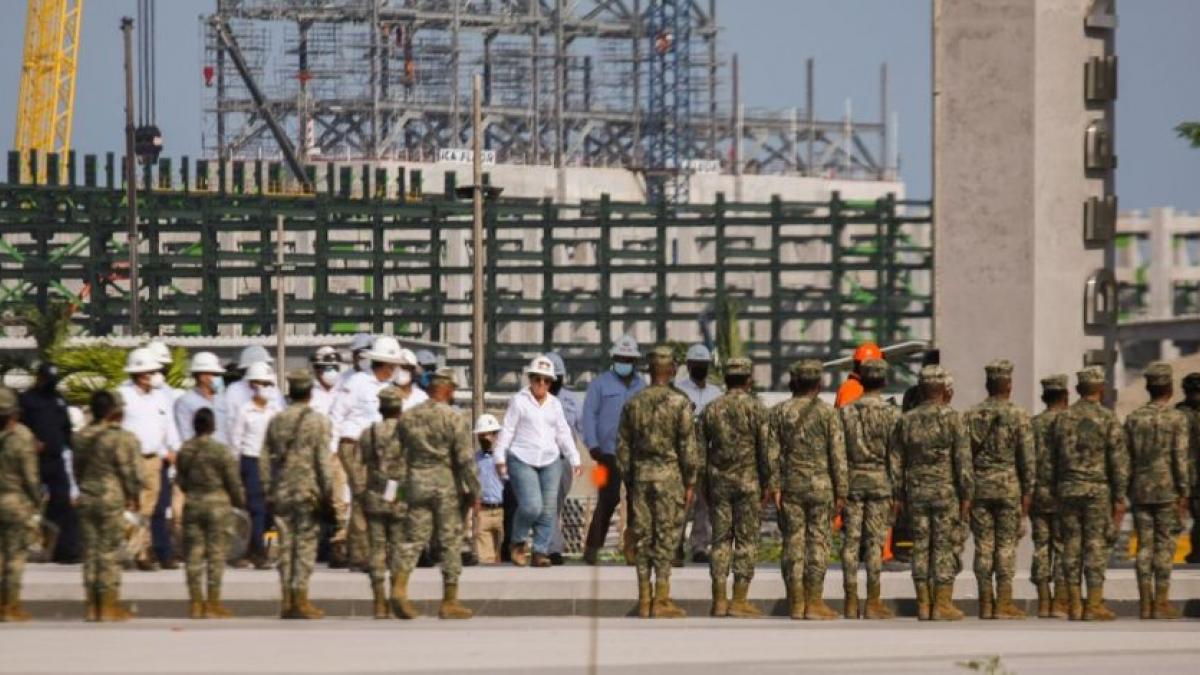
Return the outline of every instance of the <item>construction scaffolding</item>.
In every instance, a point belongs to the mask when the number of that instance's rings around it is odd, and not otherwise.
[[[516,388],[521,366],[534,354],[557,348],[574,376],[586,378],[604,368],[609,345],[627,332],[644,341],[700,341],[721,298],[734,299],[746,353],[759,365],[758,382],[781,387],[789,362],[800,356],[837,357],[865,338],[887,344],[932,335],[932,232],[929,203],[885,198],[857,203],[834,195],[827,202],[738,204],[719,196],[714,203],[669,209],[666,205],[622,204],[605,199],[565,205],[535,200],[502,199],[486,205],[486,355],[488,388]],[[144,169],[138,210],[141,219],[140,292],[143,330],[158,335],[270,335],[276,322],[275,288],[284,283],[288,332],[299,336],[367,331],[447,343],[452,366],[469,363],[471,307],[471,203],[454,200],[454,174],[448,174],[442,195],[419,195],[417,172],[368,171],[355,178],[348,167],[313,166],[316,195],[280,194],[280,162],[232,163],[228,182],[214,176],[214,162],[184,160],[176,172],[167,158]],[[39,159],[9,153],[6,183],[0,183],[0,225],[5,233],[0,261],[0,312],[11,313],[62,296],[78,306],[77,321],[92,336],[127,333],[129,298],[127,234],[117,156],[83,158],[81,181],[71,154],[66,176],[52,169],[60,163],[49,157],[48,185],[22,184],[22,171],[35,176]],[[286,269],[275,269],[275,216],[285,216]],[[406,199],[387,197],[389,185]]]
[[[280,158],[288,153],[272,135],[272,122],[283,129],[299,160],[436,160],[442,150],[468,148],[472,133],[467,96],[472,73],[483,74],[484,145],[501,163],[627,168],[645,172],[650,198],[686,204],[688,172],[783,173],[812,176],[893,180],[897,172],[894,135],[889,146],[886,67],[881,70],[881,113],[877,121],[817,120],[813,112],[812,62],[808,63],[804,107],[770,111],[748,108],[736,101],[736,72],[717,50],[716,0],[620,0],[217,0],[216,12],[205,18],[205,153],[218,160]],[[243,76],[233,61],[239,49],[248,70]]]

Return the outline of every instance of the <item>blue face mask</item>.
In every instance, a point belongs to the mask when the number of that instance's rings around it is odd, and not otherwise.
[[[633,364],[625,362],[615,362],[612,367],[614,372],[621,377],[627,377],[631,375],[633,371]]]
[[[219,395],[223,393],[225,388],[224,378],[221,376],[217,376],[212,379],[212,387],[215,395]]]

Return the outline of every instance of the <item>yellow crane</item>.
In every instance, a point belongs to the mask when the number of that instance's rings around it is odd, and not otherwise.
[[[70,148],[83,0],[28,0],[28,6],[19,94],[14,148],[22,153],[23,179],[29,178],[28,154],[31,149],[39,153],[37,181],[45,181],[47,153],[58,153],[60,163],[65,161]]]

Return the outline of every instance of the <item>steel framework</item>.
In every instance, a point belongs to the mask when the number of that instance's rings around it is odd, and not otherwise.
[[[470,74],[480,72],[484,79],[484,143],[502,162],[564,166],[621,166],[658,175],[689,161],[704,160],[715,170],[889,179],[895,176],[894,152],[888,149],[886,109],[877,122],[819,121],[811,113],[811,72],[805,109],[736,111],[719,92],[727,67],[717,50],[716,0],[712,0],[597,0],[218,0],[216,13],[206,18],[206,90],[204,147],[209,156],[224,159],[280,158],[280,145],[271,135],[272,120],[284,129],[303,160],[386,159],[434,160],[441,149],[466,147],[472,132],[465,102]],[[249,70],[249,80],[236,73],[222,32],[235,36]],[[264,93],[260,104],[251,93],[255,87]],[[733,148],[739,138],[743,147],[736,157]]]
[[[29,0],[18,98],[14,148],[23,152],[57,153],[63,157],[70,151],[77,68],[82,0]],[[38,179],[45,180],[45,168]]]

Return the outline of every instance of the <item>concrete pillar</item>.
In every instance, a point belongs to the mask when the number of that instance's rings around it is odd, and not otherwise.
[[[1084,21],[1093,0],[934,0],[934,100],[935,330],[943,361],[957,379],[955,404],[962,409],[985,398],[983,364],[997,357],[1015,362],[1014,399],[1031,410],[1038,396],[1038,378],[1054,372],[1072,373],[1082,367],[1084,351],[1102,347],[1102,339],[1085,336],[1083,322],[1084,287],[1090,273],[1104,264],[1102,251],[1084,249],[1081,207],[1088,196],[1104,194],[1103,179],[1084,174],[1084,131],[1089,121],[1103,116],[1103,110],[1087,110],[1082,92],[1084,65],[1088,57],[1103,54],[1104,42],[1085,34]]]

